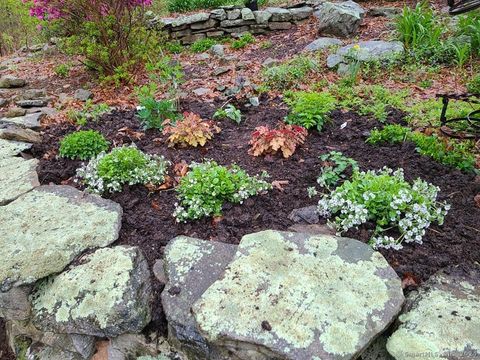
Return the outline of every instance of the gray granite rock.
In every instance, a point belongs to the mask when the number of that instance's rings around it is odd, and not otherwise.
[[[213,9],[210,14],[210,18],[212,18],[221,21],[226,19],[227,17],[227,15],[225,9]]]
[[[26,109],[18,108],[11,108],[7,110],[5,114],[5,117],[9,118],[20,117],[25,115],[27,111]]]
[[[19,100],[15,102],[16,105],[23,108],[42,107],[43,107],[47,106],[48,102],[46,99],[37,99],[33,100]]]
[[[21,321],[29,319],[31,312],[31,305],[28,297],[31,291],[32,286],[19,286],[21,287],[16,287],[7,292],[0,292],[0,317],[11,320],[19,320]]]
[[[265,11],[271,14],[271,16],[270,21],[275,22],[286,22],[292,20],[292,13],[287,9],[275,7],[269,7],[264,10]]]
[[[72,333],[103,337],[113,337],[126,333],[138,333],[151,321],[150,304],[152,296],[148,264],[138,248],[123,246],[100,249],[84,258],[81,264],[75,266],[59,275],[43,280],[36,284],[32,297],[33,324],[42,330],[60,333]]]
[[[25,100],[34,100],[47,97],[47,94],[45,89],[27,89],[29,90],[25,90],[21,96],[22,99]]]
[[[270,30],[276,31],[277,30],[287,30],[293,27],[292,23],[288,22],[269,22],[268,26]]]
[[[379,7],[377,8],[373,8],[368,11],[368,15],[375,17],[385,17],[392,18],[401,13],[402,9],[401,8],[393,7]]]
[[[336,38],[322,37],[320,37],[309,44],[305,47],[303,51],[309,52],[313,52],[321,50],[327,49],[334,46],[339,46],[344,45],[342,41]]]
[[[220,44],[216,44],[211,47],[210,52],[215,56],[219,57],[223,57],[224,55],[224,46]]]
[[[257,24],[268,24],[269,21],[272,16],[272,15],[270,12],[266,11],[262,11],[258,10],[260,11],[254,11],[255,21],[256,19]]]
[[[235,20],[241,17],[241,10],[239,9],[235,9],[227,11],[227,19],[230,20]]]
[[[91,91],[84,89],[77,89],[74,94],[74,98],[77,100],[85,102],[88,100],[93,98],[93,94]]]
[[[218,23],[218,21],[214,19],[211,18],[204,22],[200,22],[196,23],[190,25],[190,28],[194,31],[196,31],[208,29],[213,29]]]
[[[242,9],[241,10],[241,16],[243,20],[247,21],[251,20],[255,20],[255,15],[254,15],[252,10],[248,8],[244,8]]]
[[[106,246],[117,240],[121,224],[122,210],[120,206],[112,201],[103,199],[98,196],[89,195],[68,186],[41,186],[23,195],[11,203],[3,207],[0,213],[0,221],[3,230],[0,234],[0,258],[4,259],[0,264],[0,291],[6,292],[15,286],[33,284],[38,280],[61,271],[76,257],[88,249]]]
[[[11,76],[3,76],[5,77],[0,77],[0,88],[18,88],[23,87],[26,85],[26,81],[23,79],[17,77]]]
[[[411,292],[408,297],[403,311],[398,320],[400,325],[387,341],[387,351],[397,360],[404,360],[417,359],[426,356],[437,359],[473,359],[480,358],[480,267],[479,263],[466,267],[451,267],[438,272],[426,282],[416,291]]]
[[[210,91],[209,89],[205,88],[198,88],[194,90],[193,89],[194,94],[198,96],[203,96],[209,93]]]
[[[292,210],[290,214],[288,215],[288,219],[289,219],[297,223],[300,223],[315,224],[319,222],[319,216],[317,210],[317,206],[313,205],[314,206],[309,206]]]
[[[370,246],[355,240],[330,236],[311,236],[306,234],[278,232],[270,230],[244,236],[233,259],[221,279],[213,283],[191,308],[200,332],[213,346],[230,351],[233,358],[310,360],[315,359],[356,359],[378,335],[384,331],[400,312],[404,299],[400,279],[381,254],[372,250]]]
[[[189,25],[194,23],[206,21],[210,18],[210,13],[201,12],[192,15],[184,16],[177,18],[173,21],[171,22],[171,26],[174,27],[180,27],[184,25]]]
[[[232,258],[236,250],[236,246],[217,242],[210,242],[198,239],[181,236],[170,241],[165,250],[164,264],[168,282],[162,294],[162,304],[168,323],[169,339],[193,359],[211,359],[215,357],[215,352],[199,334],[190,309],[193,304],[221,275]]]
[[[310,17],[313,13],[313,8],[308,6],[304,6],[302,7],[289,9],[290,12],[292,16],[292,20],[295,21],[299,21],[304,20]]]
[[[22,195],[30,191],[36,187],[40,186],[36,169],[38,163],[37,159],[26,160],[22,158],[14,157],[3,159],[0,160],[0,206],[8,204]]]
[[[402,43],[398,41],[393,41],[389,42],[380,40],[377,41],[374,40],[370,41],[362,41],[342,47],[334,54],[330,55],[327,59],[327,66],[331,68],[336,66],[342,62],[347,63],[353,59],[363,62],[382,61],[394,59],[400,56],[404,53],[404,48]]]
[[[0,139],[17,141],[21,142],[32,143],[39,143],[43,140],[39,133],[29,129],[24,129],[16,126],[8,125],[4,127],[0,127]]]
[[[320,33],[325,34],[342,37],[350,37],[356,34],[364,17],[365,11],[361,6],[351,0],[338,3],[326,2],[322,3],[314,14],[318,19],[318,29]]]
[[[41,126],[41,121],[45,115],[39,111],[38,113],[28,114],[24,116],[9,118],[0,118],[0,124],[14,124],[22,128],[34,130],[40,130]]]

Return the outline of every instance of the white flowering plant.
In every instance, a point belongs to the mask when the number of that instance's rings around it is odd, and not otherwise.
[[[376,226],[370,244],[375,248],[389,248],[397,250],[402,249],[402,243],[417,243],[421,244],[427,228],[434,222],[442,225],[445,217],[450,208],[448,204],[437,201],[439,188],[421,179],[417,179],[411,184],[404,179],[403,169],[393,170],[388,168],[384,168],[380,170],[363,172],[355,171],[351,179],[346,181],[331,193],[322,197],[318,204],[318,211],[320,215],[330,219],[330,223],[336,228],[338,235],[369,221],[373,221]],[[386,235],[396,230],[401,234],[396,237]]]
[[[103,152],[77,170],[77,180],[86,186],[87,190],[93,193],[101,194],[107,192],[117,192],[122,190],[123,185],[149,184],[158,185],[164,182],[169,162],[165,160],[163,156],[151,155],[141,152],[135,145],[116,147],[109,153]]]
[[[207,161],[203,163],[192,163],[189,171],[186,176],[181,179],[179,185],[176,189],[180,203],[175,204],[176,208],[174,214],[178,222],[201,218],[211,216],[220,216],[222,212],[222,207],[225,202],[238,203],[242,204],[244,200],[250,197],[272,188],[271,184],[265,180],[269,175],[265,172],[258,176],[251,176],[238,166],[234,164],[229,167],[222,166],[213,161]]]

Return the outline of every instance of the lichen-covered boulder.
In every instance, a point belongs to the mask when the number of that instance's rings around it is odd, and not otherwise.
[[[2,227],[0,235],[0,291],[6,292],[15,286],[34,283],[38,280],[53,274],[61,272],[68,264],[87,249],[107,246],[117,239],[121,225],[122,209],[118,204],[100,197],[84,193],[68,186],[41,186],[21,196],[9,204],[1,208],[0,215],[0,223]]]
[[[6,159],[0,159],[0,206],[4,205],[14,200],[23,194],[30,191],[36,187],[40,186],[36,169],[38,162],[36,159],[26,160],[22,158],[11,157]]]
[[[441,359],[475,359],[480,358],[480,267],[477,263],[470,268],[451,267],[437,273],[425,283],[416,291],[411,293],[407,299],[405,307],[399,319],[400,326],[389,338],[387,344],[387,350],[396,360],[405,360],[422,358]]]
[[[319,33],[342,37],[350,37],[356,34],[365,14],[365,10],[360,5],[353,1],[352,0],[336,3],[328,2],[324,2],[319,5],[317,10],[314,14],[318,19],[318,27]]]
[[[5,77],[0,77],[0,88],[18,88],[23,87],[26,85],[26,81],[23,79],[17,77],[11,76],[3,76]]]
[[[0,119],[0,123],[9,124],[13,124],[22,128],[30,129],[35,130],[39,130],[41,127],[41,121],[46,115],[42,112],[37,112],[32,114],[28,114],[24,116],[16,117],[6,117]]]
[[[32,144],[20,142],[13,141],[9,141],[2,139],[0,139],[0,160],[10,158],[15,156],[26,150],[30,149],[32,146]]]
[[[394,319],[400,310],[404,300],[400,279],[382,256],[367,245],[356,240],[323,235],[315,236],[299,233],[279,232],[270,230],[244,236],[233,261],[228,267],[222,279],[214,283],[191,308],[202,336],[215,345],[229,350],[240,359],[337,359],[355,359]]]
[[[25,359],[44,360],[86,360],[79,354],[66,351],[60,348],[55,348],[39,343],[33,343],[28,349],[25,356]]]
[[[150,303],[152,294],[148,264],[138,248],[134,247],[118,246],[119,247],[100,249],[84,258],[84,262],[56,276],[40,281],[32,294],[32,302],[33,322],[39,329],[61,333],[72,333],[89,335],[101,337],[113,337],[125,333],[134,333],[139,332],[151,321]]]
[[[336,46],[340,46],[344,43],[342,41],[336,38],[325,37],[321,37],[308,44],[303,50],[303,51],[308,52],[313,52],[326,49],[330,47]]]
[[[190,311],[191,307],[200,297],[223,273],[226,267],[235,254],[237,246],[228,244],[207,241],[188,237],[182,236],[172,239],[165,250],[164,260],[167,284],[162,294],[162,303],[168,324],[169,340],[193,358],[214,359],[214,351],[198,332],[195,321]]]

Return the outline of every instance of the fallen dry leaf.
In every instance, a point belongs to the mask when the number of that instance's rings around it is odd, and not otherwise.
[[[418,277],[412,273],[408,272],[407,272],[403,275],[402,282],[402,288],[404,289],[408,287],[418,287],[420,281]]]
[[[478,194],[474,197],[474,199],[476,206],[480,208],[480,193]]]
[[[285,190],[283,186],[286,185],[288,185],[289,181],[283,180],[276,180],[271,183],[274,188],[278,189],[278,190],[283,192]]]

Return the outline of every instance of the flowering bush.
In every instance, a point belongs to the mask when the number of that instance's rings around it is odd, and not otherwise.
[[[100,194],[106,192],[114,192],[121,191],[123,185],[149,184],[158,185],[163,183],[169,162],[161,156],[146,154],[139,150],[134,145],[115,148],[109,153],[102,153],[88,163],[77,170],[77,175],[80,180],[87,188],[91,192]]]
[[[250,142],[251,146],[249,153],[255,156],[259,156],[263,154],[276,153],[280,150],[284,158],[290,157],[295,151],[297,146],[303,144],[308,134],[307,130],[301,126],[291,125],[287,125],[281,124],[279,129],[271,129],[267,126],[261,126],[256,128],[252,135],[252,138]]]
[[[442,226],[445,216],[450,208],[448,204],[437,202],[439,188],[420,179],[415,180],[413,186],[404,180],[403,169],[393,170],[386,168],[378,171],[354,172],[352,179],[346,181],[330,194],[323,196],[318,205],[319,215],[329,218],[333,218],[333,224],[339,234],[369,221],[375,222],[376,226],[373,236],[370,240],[370,244],[375,248],[384,248],[401,249],[403,240],[407,243],[415,242],[421,244],[425,231],[433,221]],[[397,228],[401,235],[396,238],[384,234],[389,230]]]
[[[151,5],[152,0],[34,0],[30,10],[31,15],[43,20],[61,22],[63,33],[66,37],[64,45],[68,53],[84,55],[86,65],[98,71],[104,76],[116,80],[124,79],[129,76],[128,70],[139,61],[144,59],[156,44],[155,37],[149,35],[144,26],[143,12],[146,7]]]
[[[176,190],[181,204],[175,204],[176,208],[174,214],[178,221],[185,221],[189,219],[199,219],[206,216],[220,216],[224,202],[241,203],[246,199],[263,191],[271,189],[271,185],[264,180],[269,176],[265,173],[259,176],[251,177],[244,170],[234,164],[228,168],[220,165],[213,161],[209,161],[204,163],[194,163],[190,165],[191,170],[181,180]]]
[[[60,143],[59,154],[61,157],[73,159],[86,160],[96,156],[100,153],[108,150],[109,143],[99,131],[89,130],[86,131],[82,131],[74,132],[66,136],[62,140]]]
[[[197,147],[198,146],[204,146],[208,140],[212,139],[215,133],[220,132],[220,128],[214,125],[212,121],[203,121],[198,114],[185,112],[182,119],[177,121],[173,124],[168,120],[164,123],[171,124],[164,128],[164,134],[169,135],[168,140],[171,146],[179,145],[184,147],[189,146]]]

